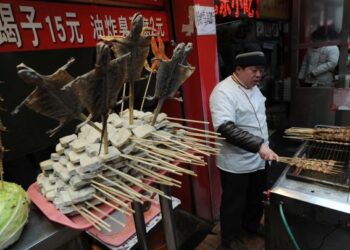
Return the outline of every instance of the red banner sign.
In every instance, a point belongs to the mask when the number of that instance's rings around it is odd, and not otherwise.
[[[51,3],[47,2],[21,1],[2,1],[0,4],[0,52],[20,51],[85,47],[95,46],[100,36],[125,36],[130,31],[130,21],[136,10],[124,8],[112,7],[104,7],[92,5],[66,4]],[[169,32],[166,15],[165,11],[142,10],[138,10],[144,17],[144,26],[150,27],[154,29],[153,33],[158,34],[162,37],[163,41],[169,41]]]
[[[163,6],[163,0],[120,0],[118,1],[125,2],[135,4],[150,5],[159,6]]]
[[[235,17],[236,18],[243,17],[254,18],[258,18],[259,14],[257,6],[258,5],[260,0],[216,0],[214,1],[215,15],[216,15],[224,17],[229,16]]]

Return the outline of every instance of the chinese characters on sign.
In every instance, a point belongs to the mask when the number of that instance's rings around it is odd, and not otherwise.
[[[223,17],[230,16],[237,18],[242,17],[247,17],[251,18],[258,17],[258,15],[257,6],[259,1],[257,0],[216,0],[214,5],[215,11],[215,15],[218,15]]]
[[[70,4],[47,3],[31,1],[10,1],[0,4],[0,51],[19,51],[39,49],[53,49],[77,47],[87,47],[95,45],[100,36],[124,36],[128,34],[130,27],[130,21],[135,11],[131,9],[115,8],[96,6],[89,6]],[[169,40],[167,22],[165,13],[161,11],[141,10],[141,13],[144,17],[144,25],[152,29],[153,34],[159,34],[165,41]]]
[[[214,9],[210,7],[195,5],[194,7],[195,23],[198,35],[211,35],[216,34],[215,18]]]

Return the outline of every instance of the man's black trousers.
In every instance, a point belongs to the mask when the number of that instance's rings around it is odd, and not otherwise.
[[[266,187],[266,170],[260,170],[255,172],[243,174],[236,174],[220,170],[221,178],[222,193],[220,211],[221,235],[221,241],[223,245],[228,245],[233,240],[239,239],[239,236],[241,227],[251,232],[256,232],[260,224],[260,222],[263,212],[263,192]]]

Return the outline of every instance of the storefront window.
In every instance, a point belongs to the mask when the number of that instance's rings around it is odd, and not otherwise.
[[[300,2],[300,44],[314,42],[330,41],[339,39],[339,36],[342,28],[343,10],[343,6],[344,0],[304,0]]]

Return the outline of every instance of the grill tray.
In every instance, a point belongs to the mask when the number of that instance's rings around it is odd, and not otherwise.
[[[341,172],[338,174],[328,174],[309,170],[305,170],[297,171],[297,168],[293,167],[290,167],[286,174],[287,178],[313,183],[317,183],[327,185],[332,187],[338,189],[349,191],[350,189],[349,173],[350,163],[350,145],[341,145],[325,143],[310,141],[306,141],[301,147],[297,153],[296,153],[295,157],[306,158],[311,158],[325,160],[333,160],[343,162],[343,168],[340,168]],[[328,127],[326,126],[317,126],[320,127]]]

